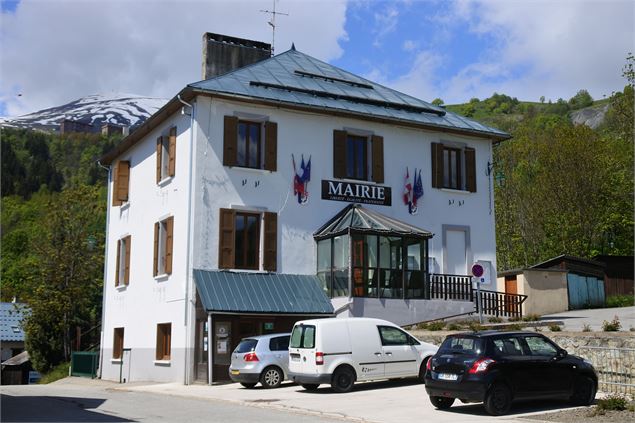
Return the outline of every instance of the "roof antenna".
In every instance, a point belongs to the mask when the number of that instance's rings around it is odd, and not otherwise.
[[[274,53],[275,38],[276,20],[276,15],[280,15],[289,16],[289,14],[288,13],[276,12],[276,0],[273,0],[273,9],[272,11],[266,10],[260,10],[260,12],[267,13],[272,15],[271,20],[267,22],[272,28],[272,35],[271,54],[273,57]]]

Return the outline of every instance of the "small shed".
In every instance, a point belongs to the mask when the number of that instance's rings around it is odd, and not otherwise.
[[[567,282],[567,271],[559,269],[530,269],[516,269],[498,273],[497,282],[497,291],[509,294],[515,294],[526,295],[527,298],[523,305],[523,315],[528,315],[535,314],[540,315],[556,313],[569,310]]]
[[[604,279],[605,287],[605,293],[607,297],[619,295],[634,295],[634,287],[635,283],[634,272],[635,265],[634,256],[624,256],[598,255],[593,259],[605,264],[605,275]]]
[[[29,384],[29,376],[32,369],[29,355],[27,351],[23,351],[23,352],[1,363],[1,371],[2,385],[8,385]]]

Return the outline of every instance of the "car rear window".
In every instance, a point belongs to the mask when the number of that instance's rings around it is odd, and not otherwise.
[[[253,352],[255,349],[258,342],[258,340],[254,339],[242,339],[236,348],[234,352],[237,353],[242,353]]]
[[[279,337],[271,338],[269,344],[269,349],[272,351],[288,351],[290,337],[288,336],[282,336],[284,337]]]
[[[315,347],[315,326],[309,325],[298,325],[294,327],[292,332],[289,346],[292,348],[304,348],[311,349]]]
[[[454,353],[475,354],[479,354],[483,352],[484,348],[483,349],[484,344],[483,340],[479,338],[466,336],[453,336],[445,339],[440,348],[439,349],[439,353]]]

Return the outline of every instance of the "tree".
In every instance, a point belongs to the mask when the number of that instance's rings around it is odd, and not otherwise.
[[[593,103],[593,99],[586,89],[582,89],[577,92],[575,96],[574,96],[569,100],[569,104],[572,110],[575,110],[591,106]]]
[[[543,103],[544,105],[545,100],[545,96],[541,96],[540,99],[540,103]]]
[[[444,102],[443,100],[439,98],[435,98],[432,102],[433,105],[437,106],[441,106],[445,103]]]

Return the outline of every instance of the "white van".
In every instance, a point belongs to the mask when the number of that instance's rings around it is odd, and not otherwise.
[[[412,377],[417,377],[423,382],[427,360],[436,353],[438,347],[418,340],[396,325],[384,320],[369,318],[331,318],[299,321],[294,325],[289,346],[289,379],[300,384],[307,390],[316,390],[320,384],[329,384],[337,392],[347,392],[351,390],[355,381]]]

